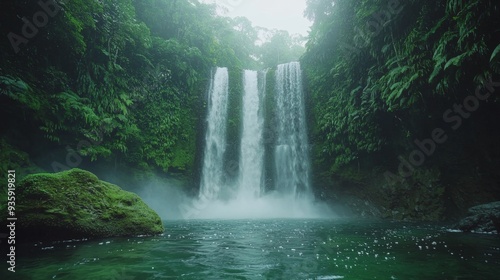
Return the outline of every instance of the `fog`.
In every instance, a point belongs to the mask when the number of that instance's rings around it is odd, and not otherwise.
[[[210,201],[203,199],[198,199],[191,201],[191,208],[187,208],[188,212],[184,213],[186,218],[201,219],[259,219],[282,218],[331,218],[335,216],[330,209],[325,203],[315,202],[311,199],[303,198],[292,196],[283,196],[277,193],[272,193],[258,198],[252,198],[238,197],[229,201],[217,200]]]
[[[315,201],[311,198],[301,197],[297,197],[293,195],[284,196],[280,193],[272,192],[260,197],[245,197],[240,195],[236,195],[230,199],[217,199],[211,200],[201,197],[190,197],[182,190],[180,181],[174,180],[154,180],[156,181],[143,185],[142,189],[134,190],[150,207],[158,213],[163,220],[196,219],[260,219],[283,218],[331,218],[336,216],[326,203]]]

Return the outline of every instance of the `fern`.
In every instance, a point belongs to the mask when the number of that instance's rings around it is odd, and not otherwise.
[[[490,60],[490,62],[493,62],[497,57],[500,52],[500,43],[494,50],[491,55]]]
[[[42,104],[38,97],[27,83],[20,79],[9,76],[0,76],[0,94],[4,95],[13,100],[19,103],[20,105],[36,111],[40,109]]]

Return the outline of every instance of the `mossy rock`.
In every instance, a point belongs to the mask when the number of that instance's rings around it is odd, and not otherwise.
[[[30,175],[24,178],[16,188],[16,215],[18,219],[16,230],[24,237],[31,240],[46,239],[124,236],[161,234],[164,230],[162,222],[158,214],[146,205],[138,195],[123,190],[117,186],[100,180],[92,173],[78,169],[73,169],[68,171],[52,174],[43,173]]]

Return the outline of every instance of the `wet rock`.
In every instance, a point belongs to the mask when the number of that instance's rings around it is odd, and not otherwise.
[[[486,204],[475,206],[468,210],[469,216],[463,219],[455,226],[456,228],[466,232],[470,232],[472,231],[476,232],[493,233],[493,232],[500,233],[500,201]]]

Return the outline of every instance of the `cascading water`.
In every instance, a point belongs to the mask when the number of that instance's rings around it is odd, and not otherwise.
[[[226,136],[226,132],[228,108],[228,83],[229,81],[227,68],[217,68],[209,89],[207,127],[206,131],[204,159],[202,169],[200,189],[200,197],[204,199],[212,200],[217,198],[224,184],[223,179],[224,174],[223,170],[224,162],[224,156],[227,144]]]
[[[305,107],[300,64],[296,62],[278,65],[276,73],[276,95],[277,141],[275,149],[276,189],[286,194],[305,195],[309,195],[311,191],[309,182],[310,170],[306,124]]]
[[[242,111],[243,126],[241,142],[240,162],[239,169],[239,189],[238,196],[245,198],[259,197],[261,195],[263,174],[264,145],[263,144],[263,113],[262,111],[264,90],[259,90],[259,88],[265,89],[265,73],[262,73],[264,78],[259,80],[259,73],[255,71],[245,70],[244,77],[243,113]],[[264,87],[260,85],[264,82]]]
[[[247,218],[311,218],[333,216],[327,206],[313,202],[313,198],[309,182],[310,173],[303,92],[302,87],[300,63],[290,63],[279,65],[276,74],[276,89],[273,110],[276,119],[275,126],[267,127],[268,132],[275,132],[275,147],[266,150],[264,143],[264,107],[266,73],[246,70],[243,77],[244,91],[242,99],[242,120],[241,143],[239,162],[239,176],[234,185],[224,182],[224,158],[226,143],[226,128],[228,120],[228,69],[218,67],[210,88],[205,154],[203,165],[199,199],[193,201],[185,207],[183,217],[196,218],[236,219]],[[275,191],[267,193],[264,190],[264,173],[274,171],[265,169],[265,153],[274,151],[275,163]]]

